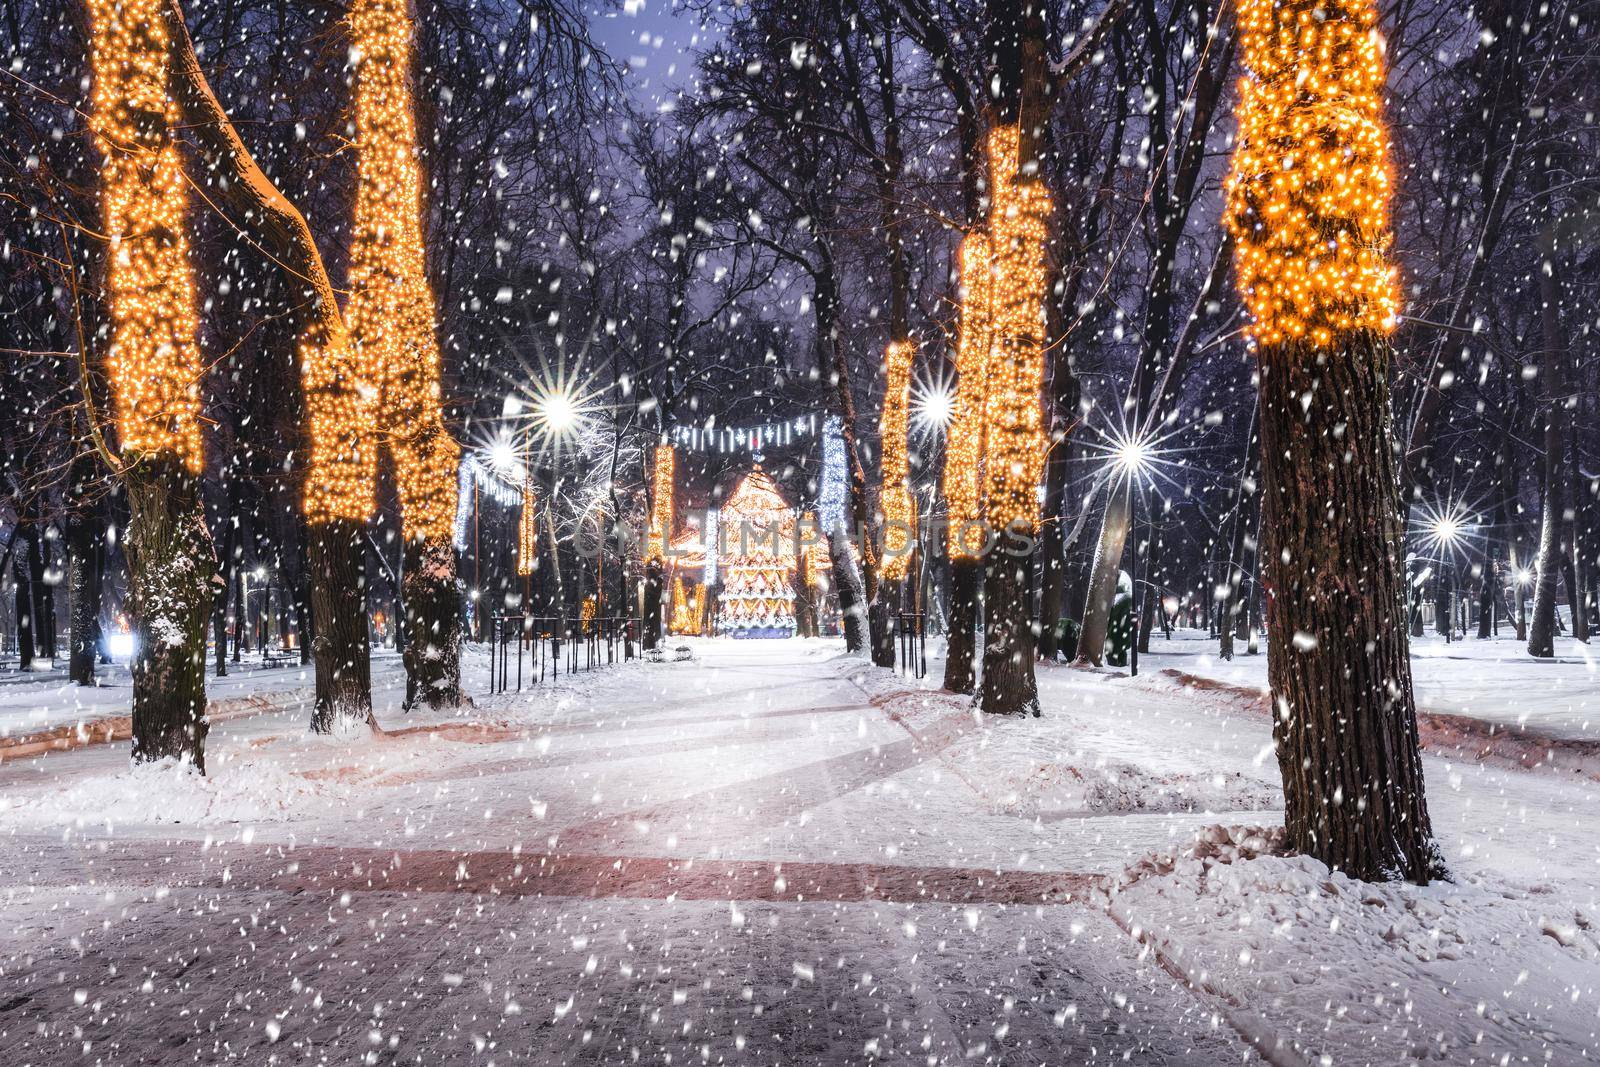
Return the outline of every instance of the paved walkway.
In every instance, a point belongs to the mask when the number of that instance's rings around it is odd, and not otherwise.
[[[297,775],[347,785],[354,800],[279,822],[190,829],[131,820],[111,836],[88,825],[50,834],[13,827],[0,834],[0,1063],[188,1062],[739,1063],[1240,1063],[1245,1046],[1087,898],[1097,872],[1016,851],[1036,830],[986,808],[930,747],[866,703],[863,692],[792,642],[706,643],[699,664],[637,665],[576,682],[588,690],[505,698],[479,706],[485,729],[430,726],[362,747],[293,748]],[[0,768],[0,788],[105,774],[126,746],[115,744]],[[295,745],[295,721],[282,714],[227,724],[212,754]]]

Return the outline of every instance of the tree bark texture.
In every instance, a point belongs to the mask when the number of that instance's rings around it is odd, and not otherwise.
[[[206,706],[205,683],[205,632],[211,609],[216,562],[210,533],[205,523],[197,478],[173,457],[142,457],[123,477],[131,514],[124,544],[128,564],[129,600],[135,625],[137,651],[133,669],[132,758],[138,762],[174,758],[205,771]]]
[[[849,549],[848,537],[843,529],[828,533],[832,581],[838,598],[847,652],[856,653],[866,647],[869,622],[867,618],[868,608],[861,578]]]
[[[68,540],[69,568],[68,581],[71,616],[70,624],[69,677],[78,685],[91,686],[95,684],[95,663],[100,640],[100,620],[102,591],[101,544],[104,533],[104,522],[97,505],[81,506],[69,519]]]
[[[309,554],[315,632],[310,645],[315,664],[315,699],[310,729],[317,733],[343,733],[356,727],[373,725],[370,674],[370,643],[366,606],[364,523],[337,519],[312,525],[309,531]]]
[[[978,611],[979,588],[983,567],[982,561],[973,557],[959,556],[950,559],[951,584],[944,689],[954,693],[972,693],[975,685],[975,636]]]
[[[1015,555],[1007,552],[1003,543],[987,556],[985,568],[985,616],[986,620],[980,707],[987,714],[1017,714],[1039,716],[1040,708],[1034,665],[1034,634],[1029,601],[1032,555]]]
[[[643,648],[648,651],[660,647],[662,639],[662,607],[664,576],[662,560],[651,558],[646,564],[643,598]]]
[[[13,532],[12,558],[16,629],[19,669],[26,671],[31,669],[36,653],[34,633],[35,625],[33,588],[27,558],[27,542],[36,536],[31,525],[19,522]]]
[[[1269,595],[1267,613],[1274,734],[1285,793],[1285,819],[1290,845],[1357,879],[1404,879],[1424,883],[1445,873],[1433,836],[1426,802],[1404,617],[1404,543],[1393,454],[1387,379],[1390,347],[1384,338],[1362,331],[1323,349],[1294,345],[1275,346],[1261,351],[1259,408],[1263,479],[1262,562]]]
[[[56,621],[54,605],[54,586],[50,581],[45,549],[49,527],[35,529],[27,544],[27,558],[33,601],[33,630],[37,656],[53,661],[56,654]]]
[[[455,707],[461,704],[459,651],[462,637],[459,583],[456,579],[453,546],[447,538],[442,540],[408,540],[403,578],[406,636],[406,646],[403,658],[407,676],[407,707],[413,707],[423,701],[433,708]]]
[[[1084,604],[1077,656],[1079,660],[1098,666],[1102,665],[1109,624],[1110,609],[1115,592],[1131,516],[1132,480],[1125,476],[1115,476],[1119,479],[1111,488]]]

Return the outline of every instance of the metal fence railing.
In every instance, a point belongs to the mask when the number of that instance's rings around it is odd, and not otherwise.
[[[920,679],[927,674],[926,649],[926,615],[920,612],[901,612],[896,617],[895,630],[897,639],[899,668],[902,674],[907,674]]]
[[[490,628],[490,694],[503,693],[555,679],[564,671],[569,674],[592,670],[637,657],[641,624],[637,618],[614,616],[583,620],[550,616],[511,614],[492,616]]]

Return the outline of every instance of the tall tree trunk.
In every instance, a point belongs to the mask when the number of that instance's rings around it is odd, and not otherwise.
[[[1063,433],[1053,441],[1045,469],[1045,495],[1043,505],[1043,516],[1038,543],[1038,558],[1041,570],[1041,587],[1039,622],[1040,628],[1037,644],[1038,657],[1047,662],[1054,662],[1058,655],[1058,624],[1063,612],[1065,575],[1063,516],[1070,447],[1068,437]]]
[[[982,560],[969,556],[952,556],[950,560],[951,580],[944,689],[956,693],[972,693],[975,685],[975,642],[980,582],[983,570]]]
[[[16,635],[20,670],[31,670],[36,655],[35,636],[35,599],[28,560],[29,550],[28,544],[38,535],[31,524],[19,521],[13,533],[13,576],[15,600]]]
[[[1566,534],[1571,524],[1566,520],[1568,472],[1565,459],[1569,399],[1567,347],[1561,320],[1561,295],[1553,233],[1546,233],[1539,273],[1540,315],[1543,353],[1540,380],[1545,396],[1544,414],[1543,501],[1533,614],[1529,629],[1527,652],[1536,658],[1552,658],[1557,627],[1556,608],[1557,588],[1563,568],[1571,562]],[[1549,184],[1541,169],[1541,189]]]
[[[407,707],[425,703],[434,708],[457,707],[461,702],[459,651],[462,639],[459,582],[456,577],[453,546],[448,539],[413,539],[407,539],[403,579],[405,608],[406,646],[403,659],[407,677]]]
[[[662,561],[653,557],[646,564],[643,600],[643,649],[650,650],[658,648],[662,642],[662,609],[664,574]]]
[[[310,728],[315,733],[344,733],[355,728],[374,725],[371,696],[369,635],[366,610],[365,547],[365,525],[345,518],[309,526],[309,555],[316,632],[310,643],[315,665],[315,699]]]
[[[223,534],[219,564],[219,573],[221,580],[218,584],[219,595],[215,598],[213,609],[213,636],[215,644],[216,675],[224,678],[227,674],[229,637],[228,626],[228,609],[234,593],[238,566],[237,557],[237,482],[230,479],[223,495],[225,511],[220,522]]]
[[[51,527],[37,527],[28,544],[28,563],[33,599],[34,638],[37,656],[53,661],[56,655],[56,629],[54,586],[47,562],[47,546]]]
[[[68,531],[70,622],[69,677],[77,685],[90,686],[95,685],[95,663],[100,640],[100,621],[102,590],[102,572],[99,566],[100,542],[104,535],[104,520],[98,503],[85,503],[79,500],[69,518]]]
[[[837,275],[831,250],[825,242],[819,242],[818,265],[813,273],[815,318],[821,349],[830,363],[833,409],[839,420],[846,459],[851,517],[858,535],[862,558],[859,570],[847,550],[841,559],[839,539],[844,531],[829,531],[831,556],[845,626],[847,650],[860,650],[861,616],[866,618],[871,650],[876,662],[880,646],[887,645],[892,666],[893,637],[885,632],[886,620],[884,613],[869,610],[877,595],[877,563],[874,550],[876,539],[856,430],[856,410],[849,365],[838,335],[837,317],[840,304]],[[852,618],[857,638],[852,643]]]
[[[1084,603],[1077,655],[1078,659],[1096,666],[1102,665],[1109,626],[1109,609],[1115,593],[1131,517],[1132,503],[1132,483],[1128,478],[1119,476],[1117,482],[1111,487]]]
[[[846,651],[853,653],[861,651],[866,645],[870,625],[867,599],[864,592],[861,574],[850,551],[848,535],[842,530],[833,530],[828,535],[832,581],[839,601]]]
[[[1358,879],[1404,878],[1421,883],[1443,874],[1443,863],[1433,839],[1426,801],[1404,619],[1403,539],[1389,419],[1388,343],[1370,332],[1359,332],[1323,349],[1284,343],[1261,352],[1259,408],[1263,478],[1262,557],[1268,589],[1269,674],[1274,701],[1273,729],[1285,791],[1285,821],[1291,845]]]
[[[144,456],[123,475],[131,513],[124,548],[128,558],[129,594],[135,626],[137,652],[133,670],[132,753],[135,762],[174,758],[204,772],[207,729],[204,661],[206,626],[210,616],[216,560],[201,504],[197,477],[172,456]]]
[[[1241,470],[1233,515],[1230,521],[1228,558],[1225,578],[1226,594],[1219,607],[1218,633],[1220,658],[1228,662],[1234,657],[1237,632],[1243,619],[1242,600],[1247,574],[1244,565],[1247,536],[1254,523],[1257,501],[1256,492],[1260,452],[1256,436],[1256,419],[1253,411],[1246,446],[1246,455]]]
[[[1030,579],[1034,553],[1012,554],[1006,550],[1005,539],[985,559],[985,619],[982,684],[979,702],[984,713],[1040,715],[1040,707],[1034,664],[1034,638],[1030,607]]]
[[[339,426],[341,435],[371,430],[365,397],[352,362],[348,336],[334,290],[306,219],[258,166],[216,98],[198,64],[177,0],[171,0],[165,12],[172,49],[173,93],[183,110],[187,129],[208,166],[227,179],[213,183],[213,193],[235,209],[234,221],[244,223],[271,253],[271,263],[285,274],[292,288],[305,296],[297,311],[303,317],[302,378],[314,438],[320,422],[360,424]],[[311,590],[297,595],[302,664],[314,639],[316,603],[324,600],[342,610],[365,603],[365,587],[349,586]],[[343,560],[307,560],[309,570],[321,580],[360,579],[365,569],[358,562],[365,549],[351,549],[359,564],[353,567]],[[349,456],[341,453],[314,465],[310,478],[349,479]],[[317,679],[318,694],[346,692],[353,679],[346,672],[339,678]],[[225,674],[225,603],[217,622],[218,673]],[[355,474],[356,494],[371,492],[360,471]],[[318,662],[334,665],[346,661],[338,650]],[[237,562],[228,550],[223,567],[237,570]],[[353,442],[361,451],[374,451],[371,440]],[[237,515],[237,498],[230,494],[229,505]],[[227,548],[233,548],[233,531],[229,528]],[[237,611],[242,620],[248,606],[240,604]],[[363,700],[370,715],[370,690]],[[337,442],[348,452],[352,441]],[[367,677],[370,668],[363,667],[357,674]]]

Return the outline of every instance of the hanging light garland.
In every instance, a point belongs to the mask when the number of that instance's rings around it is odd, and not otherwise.
[[[1391,262],[1390,198],[1393,183],[1388,136],[1382,109],[1384,47],[1372,0],[1239,0],[1238,21],[1248,74],[1241,82],[1238,143],[1227,184],[1227,225],[1237,239],[1236,264],[1239,290],[1251,314],[1250,332],[1256,344],[1270,346],[1303,338],[1324,347],[1336,336],[1364,328],[1387,333],[1395,326],[1400,301],[1397,273]]]
[[[168,85],[169,39],[162,0],[90,0],[94,136],[102,155],[102,212],[111,244],[107,267],[111,328],[107,359],[121,450],[132,455],[172,456],[194,474],[202,467],[199,382],[201,371],[195,289],[186,233],[187,201],[179,151],[171,130],[181,120]]]
[[[439,540],[449,537],[456,500],[459,449],[443,425],[440,403],[440,353],[435,334],[434,305],[425,270],[422,187],[410,71],[414,31],[406,0],[351,0],[351,18],[355,60],[355,120],[358,163],[356,208],[350,267],[351,296],[346,314],[362,378],[380,385],[379,423],[394,461],[405,529],[410,539]]]
[[[985,380],[993,315],[993,287],[991,242],[985,230],[973,230],[962,239],[959,255],[962,292],[957,344],[957,383],[947,443],[943,486],[948,508],[947,547],[950,558],[972,558],[974,553],[961,535],[964,524],[980,520],[979,493],[984,437]]]
[[[990,228],[993,256],[990,349],[986,363],[983,420],[986,436],[984,505],[987,520],[994,531],[1023,527],[1033,531],[1039,519],[1038,491],[1047,447],[1041,404],[1044,372],[1045,334],[1044,308],[1048,280],[1047,247],[1051,202],[1042,180],[1020,173],[1021,126],[1009,125],[995,128],[989,138],[991,189]]]
[[[886,388],[880,428],[881,442],[881,474],[880,505],[884,519],[884,549],[881,572],[885,579],[895,581],[904,578],[909,568],[916,517],[911,491],[908,451],[908,415],[912,366],[916,351],[916,345],[907,338],[888,343],[885,353]]]
[[[651,523],[647,536],[646,559],[664,560],[666,545],[670,542],[674,518],[675,451],[671,444],[661,444],[655,449],[652,497]]]
[[[815,413],[775,422],[734,427],[717,425],[713,419],[702,426],[675,426],[670,431],[672,442],[685,450],[726,453],[747,450],[754,452],[769,447],[782,447],[814,435],[817,429],[817,418]]]

